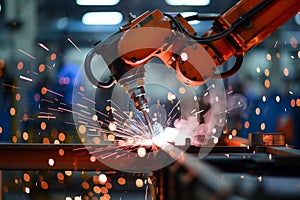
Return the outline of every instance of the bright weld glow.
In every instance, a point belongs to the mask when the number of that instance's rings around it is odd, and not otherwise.
[[[158,146],[162,146],[169,142],[176,142],[174,143],[180,142],[175,140],[180,139],[178,134],[178,130],[174,128],[167,127],[165,130],[155,136],[152,140],[151,142],[152,142]]]
[[[119,0],[76,0],[76,4],[83,6],[94,5],[100,6],[100,5],[104,6],[103,5],[107,6],[105,5],[116,5],[121,1]]]
[[[184,18],[190,16],[199,14],[196,12],[182,12],[180,13]],[[187,22],[192,25],[199,24],[200,22],[201,21],[194,20],[192,21]]]
[[[181,5],[190,6],[206,6],[210,4],[210,0],[166,0],[166,3],[170,5],[177,6],[183,6]]]
[[[119,12],[87,12],[89,13],[85,13],[82,18],[82,23],[88,25],[116,25],[122,22],[123,19],[123,15]]]

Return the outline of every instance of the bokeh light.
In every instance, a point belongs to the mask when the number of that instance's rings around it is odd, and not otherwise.
[[[144,183],[142,179],[138,178],[139,179],[136,179],[135,183],[136,187],[140,188],[144,186]]]
[[[85,180],[84,183],[83,181],[81,185],[83,189],[88,190],[90,188],[89,183],[88,184]]]
[[[24,173],[23,178],[25,182],[29,182],[30,180],[30,175],[26,173]]]
[[[52,53],[50,57],[50,58],[52,61],[56,60],[57,57],[55,53]]]
[[[297,39],[293,36],[290,38],[290,43],[291,47],[296,48],[298,47],[298,43]]]
[[[289,76],[289,70],[286,66],[283,71],[284,76]]]
[[[120,177],[120,179],[119,177],[117,181],[119,185],[125,185],[126,183],[126,179],[124,177]]]
[[[41,73],[45,71],[45,65],[44,64],[40,64],[39,67],[39,72]]]
[[[40,126],[41,130],[46,130],[47,126],[46,122],[41,122]]]
[[[268,79],[267,78],[264,82],[265,89],[266,88],[270,88],[271,84],[270,80]]]
[[[107,181],[107,176],[104,174],[100,174],[99,177],[99,181],[102,183],[106,183]]]
[[[11,107],[10,110],[10,114],[11,116],[15,116],[16,112],[16,109],[13,107]]]
[[[45,190],[49,189],[47,188],[49,187],[47,182],[45,181],[41,181],[41,188]]]
[[[271,54],[267,53],[269,54],[266,54],[266,59],[270,61],[272,60],[272,58]]]
[[[55,159],[49,158],[48,162],[49,166],[54,166],[55,162],[54,160]]]
[[[265,76],[268,77],[270,76],[270,72],[269,69],[265,69],[264,72]]]
[[[146,149],[143,147],[138,147],[138,148],[137,152],[139,157],[141,158],[145,157],[146,153]]]
[[[266,128],[266,124],[265,123],[262,123],[260,124],[260,128],[263,132]]]
[[[24,66],[24,63],[21,61],[19,61],[17,65],[18,70],[22,70]]]
[[[100,194],[101,192],[101,188],[99,186],[95,186],[94,185],[93,190],[96,194]]]
[[[1,58],[0,61],[0,69],[1,71],[4,67],[5,66],[5,62],[3,58]]]

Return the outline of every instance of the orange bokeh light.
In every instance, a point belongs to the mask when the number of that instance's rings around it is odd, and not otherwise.
[[[55,53],[52,53],[50,57],[50,58],[52,61],[56,60],[56,56],[57,57]]]
[[[21,97],[21,96],[18,92],[16,95],[16,101],[20,101]]]
[[[119,185],[125,185],[126,183],[126,179],[122,177],[120,177],[120,179],[119,177],[117,181]]]
[[[23,175],[23,178],[25,182],[29,182],[30,180],[30,175],[26,173]]]
[[[264,82],[264,85],[266,88],[270,88],[270,82],[267,78]]]
[[[47,126],[48,125],[44,122],[41,122],[40,126],[41,130],[46,130]]]
[[[297,107],[300,107],[300,99],[297,99],[296,102]]]
[[[43,87],[41,88],[41,92],[44,96],[47,92],[47,88],[46,87]]]
[[[61,141],[65,141],[66,137],[66,135],[65,134],[61,132],[60,134],[59,132],[58,139]]]
[[[59,149],[58,154],[61,156],[65,155],[64,154],[64,150],[63,149]]]
[[[295,99],[292,99],[290,103],[291,105],[291,107],[295,107],[296,103]]]
[[[4,59],[0,59],[0,69],[3,69],[5,65],[5,63]]]
[[[57,175],[57,179],[60,181],[64,181],[64,177],[63,173],[60,173],[60,171]]]
[[[101,192],[101,188],[99,186],[95,186],[94,185],[93,190],[96,194],[100,194]]]
[[[289,69],[288,68],[284,68],[283,72],[285,76],[289,76]]]
[[[24,64],[21,60],[20,62],[18,62],[17,66],[18,70],[22,70],[24,66]]]
[[[250,125],[249,121],[246,121],[244,124],[244,126],[247,130],[250,126]]]
[[[45,190],[49,189],[48,188],[48,183],[44,181],[42,181],[41,184],[41,188]]]
[[[39,72],[44,72],[45,68],[45,65],[44,64],[40,64],[39,67]]]
[[[82,182],[82,188],[87,190],[87,188],[88,190],[90,186],[89,185],[87,182]]]
[[[10,115],[13,116],[16,114],[16,109],[13,107],[11,107],[10,110]]]
[[[48,138],[44,137],[43,140],[43,144],[50,144],[50,140]]]

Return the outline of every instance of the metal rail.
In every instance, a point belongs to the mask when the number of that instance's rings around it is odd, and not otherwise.
[[[52,144],[44,145],[46,144],[0,144],[0,169],[3,170],[71,170],[75,171],[88,170],[113,170],[113,169],[105,165],[96,159],[91,159],[91,156],[85,146],[81,144],[62,144],[58,145]]]
[[[2,143],[0,146],[0,170],[68,170],[79,171],[86,170],[84,171],[107,170],[115,170],[110,167],[105,165],[98,159],[91,159],[92,155],[90,153],[88,149],[96,148],[100,146],[97,145],[86,146],[82,144],[58,144],[60,145],[52,144],[26,143],[22,144]],[[212,153],[231,152],[241,152],[239,153],[252,152],[246,147],[213,147],[215,148],[207,147],[200,147],[204,149],[207,148],[211,149]],[[190,147],[186,153],[198,155],[199,151],[199,147]],[[49,159],[52,159],[51,162],[55,161],[49,164]]]

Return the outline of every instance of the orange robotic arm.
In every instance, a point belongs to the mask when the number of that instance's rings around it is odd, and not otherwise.
[[[202,84],[208,79],[215,75],[216,67],[222,64],[233,56],[237,57],[236,65],[230,71],[221,74],[221,78],[229,76],[236,72],[239,68],[242,62],[242,56],[249,50],[257,45],[288,20],[295,15],[300,9],[300,5],[299,0],[241,0],[238,3],[216,18],[211,29],[206,32],[203,36],[198,37],[193,29],[188,23],[189,20],[199,20],[198,16],[193,16],[184,18],[179,15],[175,17],[161,13],[158,9],[151,13],[147,12],[137,18],[133,19],[127,24],[119,29],[125,33],[119,43],[119,51],[124,62],[132,67],[141,65],[147,63],[152,57],[159,57],[167,66],[171,66],[176,70],[179,80],[188,85],[196,86]],[[177,39],[172,41],[171,44],[166,44],[166,39],[170,35],[157,35],[153,32],[146,30],[139,35],[131,33],[131,31],[142,27],[146,28],[150,27],[172,29],[180,32],[198,44],[188,45],[183,41],[187,39]],[[139,43],[147,43],[162,47],[161,49],[139,48]],[[127,47],[132,45],[136,46],[134,51],[123,53]],[[175,56],[173,52],[178,52]],[[167,45],[170,47],[164,49]]]
[[[187,21],[194,20],[200,20],[199,15],[183,18],[180,14],[175,17],[169,14],[156,10],[151,13],[149,11],[136,18],[132,16],[128,23],[119,29],[120,31],[106,40],[102,43],[96,45],[88,54],[85,61],[85,71],[88,79],[95,85],[100,88],[109,88],[116,82],[120,83],[124,89],[134,101],[135,108],[143,113],[150,130],[153,134],[150,121],[147,115],[149,109],[147,101],[145,97],[144,80],[145,69],[137,67],[142,66],[155,57],[159,57],[166,65],[176,70],[177,77],[181,82],[191,86],[198,86],[204,83],[209,79],[213,77],[218,78],[228,77],[236,72],[242,64],[243,56],[246,52],[257,45],[278,28],[297,13],[300,8],[299,0],[242,0],[222,14],[214,18],[213,27],[203,35],[199,37]],[[103,83],[98,81],[93,74],[90,66],[92,58],[95,54],[100,54],[108,65],[110,71],[112,75],[109,81]],[[236,64],[229,70],[220,74],[216,74],[217,67],[227,61],[232,56],[236,56]]]

